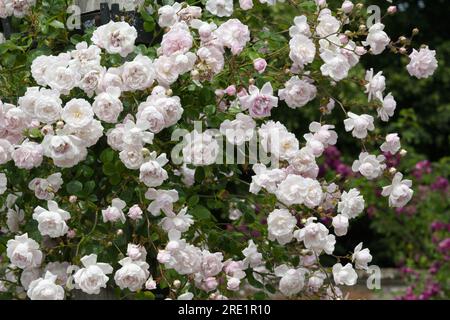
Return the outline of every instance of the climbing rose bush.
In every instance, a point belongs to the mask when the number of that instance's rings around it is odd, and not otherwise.
[[[353,155],[352,176],[383,182],[381,195],[390,207],[403,208],[413,197],[411,180],[386,163],[385,154],[406,156],[400,142],[401,132],[385,132],[383,126],[393,115],[397,104],[387,88],[382,70],[359,71],[359,61],[368,55],[376,56],[387,51],[407,57],[410,63],[402,70],[418,78],[430,77],[437,67],[434,51],[425,46],[417,50],[410,47],[411,39],[391,40],[381,21],[368,25],[363,5],[344,1],[341,6],[328,6],[326,1],[277,3],[272,1],[206,1],[201,7],[182,3],[136,7],[143,18],[146,31],[154,30],[151,45],[137,44],[138,30],[126,21],[111,22],[72,38],[65,48],[34,57],[29,70],[33,83],[19,98],[0,101],[0,126],[1,262],[1,293],[8,297],[36,299],[63,299],[113,290],[118,298],[154,299],[192,299],[265,298],[280,294],[288,298],[343,299],[346,286],[356,285],[359,270],[368,270],[373,257],[362,242],[342,255],[334,253],[339,237],[346,235],[353,219],[365,213],[366,203],[358,188],[350,188],[348,181],[318,174],[324,151],[338,142],[338,131],[352,136],[362,152]],[[294,108],[301,118],[302,109],[314,109],[317,119],[304,129],[304,137],[295,136],[283,123],[270,119],[274,109]],[[263,8],[277,13],[278,7],[296,11],[288,28],[270,24],[256,28],[246,12]],[[347,84],[357,85],[367,96],[367,104],[346,106],[336,95]],[[10,1],[0,1],[1,15],[20,14],[9,6]],[[24,2],[26,11],[35,1]]]

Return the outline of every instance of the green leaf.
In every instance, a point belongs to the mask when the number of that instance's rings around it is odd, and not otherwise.
[[[191,207],[196,206],[194,205],[198,204],[199,200],[199,196],[197,195],[193,195],[195,196],[190,197],[187,203],[188,203],[188,206]]]
[[[115,156],[115,151],[110,148],[106,148],[100,155],[100,160],[104,163],[109,163],[113,161]]]
[[[149,21],[145,21],[143,27],[144,25],[144,31],[148,32],[152,32],[155,28],[155,22],[152,20],[147,20]]]
[[[58,20],[53,20],[49,25],[57,29],[65,29],[65,25],[61,22]]]
[[[205,207],[201,205],[196,205],[191,212],[193,215],[195,217],[200,220],[204,220],[209,219],[211,218],[211,214],[209,210]]]
[[[81,190],[82,192],[83,187],[82,183],[79,181],[75,181],[77,180],[69,182],[66,186],[66,190],[69,194],[73,195],[78,194]]]

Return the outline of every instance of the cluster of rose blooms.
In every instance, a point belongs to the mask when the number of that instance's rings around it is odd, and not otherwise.
[[[189,72],[194,83],[208,81],[224,69],[224,56],[229,50],[232,55],[239,55],[251,39],[249,28],[237,19],[229,19],[218,26],[201,20],[202,8],[177,3],[159,8],[159,25],[167,29],[154,60],[140,54],[116,68],[101,66],[102,53],[117,54],[125,58],[135,50],[136,29],[125,22],[111,22],[96,29],[90,43],[79,42],[74,50],[54,56],[39,56],[32,62],[31,74],[40,87],[29,87],[17,106],[0,103],[0,165],[12,161],[18,168],[29,169],[41,166],[45,157],[50,158],[57,168],[70,168],[85,160],[88,148],[94,146],[103,135],[107,136],[108,145],[119,153],[120,159],[128,169],[139,170],[139,181],[149,188],[145,196],[151,202],[147,209],[154,216],[164,215],[159,225],[167,233],[169,241],[163,250],[159,250],[157,259],[167,269],[174,269],[179,275],[189,275],[196,287],[212,293],[211,298],[227,298],[216,289],[224,278],[228,291],[239,291],[248,268],[255,270],[255,277],[261,281],[279,281],[279,292],[291,297],[304,290],[315,293],[326,285],[326,297],[339,297],[339,289],[326,282],[327,274],[319,266],[317,258],[322,253],[333,254],[337,237],[345,235],[351,219],[364,212],[365,201],[357,189],[342,190],[334,183],[319,182],[316,158],[321,156],[325,148],[337,144],[337,135],[333,125],[311,122],[302,148],[299,140],[281,123],[266,119],[281,99],[291,108],[301,108],[315,98],[317,90],[314,80],[305,70],[314,61],[317,50],[322,60],[321,72],[333,82],[345,79],[350,69],[357,64],[361,55],[381,53],[391,41],[379,22],[369,28],[366,41],[358,45],[341,32],[346,20],[337,19],[323,1],[319,1],[317,25],[312,30],[306,16],[297,16],[289,32],[289,42],[292,76],[275,95],[270,81],[259,88],[252,84],[239,90],[232,84],[219,94],[228,96],[231,105],[241,109],[233,121],[227,120],[220,125],[220,131],[232,145],[243,145],[257,132],[262,149],[281,161],[281,168],[269,168],[262,164],[255,164],[249,192],[256,194],[263,191],[276,195],[278,203],[267,219],[268,239],[285,246],[295,240],[304,246],[300,267],[281,264],[272,271],[266,269],[262,254],[251,239],[242,253],[244,259],[224,261],[224,254],[195,246],[183,239],[183,235],[195,222],[186,207],[174,213],[174,205],[179,198],[176,190],[157,189],[170,177],[164,166],[168,163],[166,153],[157,154],[146,149],[161,130],[175,125],[182,118],[183,110],[180,98],[172,95],[170,87],[182,75]],[[25,233],[17,236],[7,242],[7,256],[11,264],[6,276],[9,282],[18,282],[14,270],[21,269],[20,283],[30,299],[64,299],[64,290],[79,289],[88,294],[97,294],[106,286],[113,269],[110,264],[98,262],[95,253],[81,258],[82,266],[74,266],[67,262],[46,263],[38,243]],[[70,228],[71,214],[60,208],[54,199],[64,182],[58,172],[47,177],[37,177],[28,184],[38,199],[47,201],[46,207],[36,206],[33,215],[41,235],[53,238],[75,236]],[[155,289],[157,284],[150,275],[144,246],[129,243],[126,258],[119,261],[121,268],[115,271],[114,280],[118,287],[132,291]],[[184,165],[180,167],[186,184],[192,184],[194,171],[185,165],[201,166],[214,164],[220,147],[214,133],[194,131],[185,136],[186,144],[183,149]],[[372,257],[368,249],[362,249],[362,243],[355,248],[346,265],[337,262],[332,269],[335,285],[354,285],[358,279],[355,269],[367,269]],[[393,114],[396,104],[390,93],[384,96],[385,80],[383,74],[368,70],[366,76],[368,100],[379,99],[378,116],[385,122]],[[109,207],[102,210],[103,222],[127,222],[126,213],[130,220],[142,220],[143,212],[139,204],[128,204],[116,197]],[[389,197],[389,206],[402,207],[412,198],[411,181],[402,179],[402,173],[394,173],[391,185],[383,187],[383,196]],[[407,68],[410,74],[420,78],[430,76],[437,67],[434,51],[423,48],[413,52]],[[351,167],[369,180],[379,178],[385,171],[384,157],[362,152]],[[374,119],[371,115],[348,112],[343,126],[357,139],[365,139],[374,128]],[[334,234],[313,216],[302,220],[302,228],[298,227],[293,206],[302,205],[312,212],[320,207],[338,211],[332,222]],[[14,204],[16,195],[10,194],[6,202],[8,232],[18,233],[25,213]],[[138,106],[136,114],[123,114],[122,93],[149,90],[152,94]],[[219,17],[229,17],[233,12],[233,0],[207,0],[206,10]],[[380,148],[383,152],[398,153],[401,147],[397,133],[390,133]],[[61,96],[69,96],[74,88],[83,90],[88,98],[74,98],[63,104]],[[24,133],[39,129],[43,137],[41,142],[30,141]],[[264,59],[256,59],[254,64],[256,70],[263,74],[267,64]],[[0,173],[0,193],[5,193],[8,183],[4,173]],[[346,15],[353,10],[352,2],[344,1],[341,11]],[[252,1],[240,1],[241,8],[245,10],[252,8]],[[330,114],[336,101],[331,99],[326,108]],[[103,126],[106,122],[115,126],[106,132]],[[194,47],[194,35],[200,37],[199,45]],[[192,294],[186,292],[181,298],[192,298]]]
[[[31,8],[33,6],[36,4],[36,0],[0,0],[0,18],[4,19],[5,18],[12,16],[20,18],[22,18],[26,15],[27,15]]]

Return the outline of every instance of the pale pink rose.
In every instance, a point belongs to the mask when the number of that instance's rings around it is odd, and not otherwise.
[[[239,0],[239,4],[241,9],[244,10],[248,10],[252,8],[253,8],[253,0]]]
[[[134,205],[129,209],[128,214],[129,218],[133,220],[138,220],[142,219],[142,215],[143,213],[141,209],[138,205]]]
[[[40,166],[43,160],[43,155],[44,151],[41,145],[34,142],[24,141],[12,154],[12,158],[15,164],[19,168],[27,169],[29,170],[35,167]]]
[[[225,89],[225,93],[228,95],[233,96],[236,94],[236,89],[235,85],[231,85],[229,86]]]
[[[255,69],[258,73],[263,73],[265,70],[267,66],[267,63],[265,59],[261,58],[258,58],[253,61],[253,65]]]

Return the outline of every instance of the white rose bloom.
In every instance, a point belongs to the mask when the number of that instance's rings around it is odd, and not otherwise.
[[[41,56],[36,57],[33,61],[31,65],[31,73],[33,77],[37,84],[43,86],[47,86],[47,82],[44,76],[46,72],[47,68],[49,68],[49,66],[53,66],[58,60],[58,57],[41,55]]]
[[[14,148],[13,146],[8,140],[0,138],[0,165],[4,164],[11,160],[12,154],[14,152]]]
[[[28,115],[21,109],[16,107],[10,107],[6,112],[2,121],[4,121],[4,126],[8,131],[8,133],[16,134],[20,135],[28,127],[30,123],[30,119]]]
[[[120,123],[113,128],[108,130],[106,134],[107,138],[107,142],[110,147],[114,150],[118,151],[122,151],[125,147],[124,141],[123,140],[123,136],[125,132],[124,124]]]
[[[289,57],[297,66],[301,68],[305,65],[313,62],[316,52],[316,48],[314,43],[311,39],[306,36],[302,34],[296,34],[289,42],[290,50]]]
[[[362,152],[359,156],[359,159],[354,161],[352,165],[352,172],[359,172],[365,177],[369,180],[372,180],[379,177],[387,166],[383,162],[386,158],[382,155],[374,156],[376,155],[371,155],[366,152]]]
[[[119,157],[122,162],[128,169],[135,170],[139,169],[144,162],[145,160],[142,152],[142,148],[139,146],[127,146],[119,153]]]
[[[168,160],[165,153],[161,154],[156,158],[156,152],[152,152],[150,156],[150,160],[141,165],[139,178],[146,186],[151,187],[156,187],[161,185],[168,177],[167,171],[162,167],[168,163]]]
[[[152,103],[148,102],[144,102],[139,105],[138,109],[137,118],[137,122],[138,126],[145,128],[153,133],[158,133],[163,130],[166,126],[165,117],[164,119],[164,114],[159,111]]]
[[[67,233],[68,229],[66,222],[71,217],[69,212],[60,209],[55,201],[50,200],[47,202],[48,206],[48,210],[45,209],[39,206],[34,209],[33,218],[35,220],[38,222],[38,229],[42,235],[47,235],[53,238],[61,237]]]
[[[7,255],[13,265],[21,269],[38,267],[41,265],[43,254],[39,249],[39,245],[34,239],[28,238],[28,234],[26,233],[19,236],[15,236],[15,239],[8,240],[6,249]]]
[[[212,253],[207,250],[203,250],[202,252],[201,271],[200,271],[204,279],[218,275],[222,270],[223,266],[223,254],[220,252]]]
[[[278,189],[276,193],[278,200],[287,205],[299,204],[303,204],[310,208],[317,207],[321,202],[323,195],[322,189],[318,181],[310,178],[305,178],[301,176],[293,174],[289,174],[284,181],[279,184]]]
[[[412,184],[412,180],[402,180],[403,176],[400,172],[397,172],[394,177],[391,185],[383,187],[382,194],[384,196],[389,196],[389,207],[402,207],[406,205],[411,199],[413,194],[413,190],[411,188]]]
[[[114,276],[114,280],[121,290],[128,289],[133,292],[135,292],[141,289],[145,283],[149,275],[149,265],[144,261],[133,261],[131,258],[127,257],[118,262],[123,266],[118,270],[117,270]]]
[[[84,267],[78,270],[73,276],[75,284],[75,288],[80,289],[84,292],[88,294],[99,294],[101,288],[106,288],[106,284],[109,279],[106,275],[113,272],[113,268],[109,264],[105,263],[97,263],[97,254],[90,254],[92,255],[85,256],[81,258],[81,262]]]
[[[381,100],[382,100],[382,96],[385,89],[385,78],[382,74],[382,71],[381,71],[374,75],[374,71],[372,67],[371,69],[366,71],[365,79],[368,83],[365,86],[366,89],[365,93],[368,93],[368,99],[369,103],[371,101],[373,97],[375,97]]]
[[[194,222],[192,215],[186,214],[187,210],[187,207],[182,208],[178,214],[171,212],[166,213],[166,217],[165,217],[160,221],[160,225],[162,229],[168,232],[172,230],[177,230],[181,232],[186,232],[189,228]]]
[[[158,22],[159,26],[163,28],[165,27],[169,27],[178,22],[178,17],[177,13],[181,10],[182,7],[180,3],[175,2],[173,5],[165,5],[160,8],[159,8],[158,12],[159,18]]]
[[[320,56],[324,62],[320,69],[323,75],[331,77],[334,81],[339,81],[347,77],[349,71],[351,67],[346,56],[339,52],[335,52],[327,49],[320,53]]]
[[[7,189],[7,178],[5,174],[4,173],[0,173],[0,195],[4,194]]]
[[[101,66],[92,66],[91,70],[90,70],[85,74],[83,76],[78,84],[78,87],[84,91],[88,97],[92,97],[94,93],[95,92],[99,91],[98,88],[101,82],[101,80],[106,72],[106,68]]]
[[[367,45],[371,47],[371,52],[375,55],[382,53],[390,41],[390,39],[387,34],[383,31],[385,26],[381,23],[376,23],[370,27],[368,33],[366,40],[367,41],[363,41],[363,45],[367,46]]]
[[[223,121],[220,126],[220,132],[226,137],[228,142],[235,145],[243,145],[246,141],[250,141],[254,134],[256,124],[252,117],[249,116],[242,113],[236,114],[236,119],[232,121],[228,120]]]
[[[397,151],[399,151],[401,147],[400,140],[397,133],[391,133],[386,136],[386,140],[385,141],[380,147],[381,151],[386,152],[393,154],[397,153]]]
[[[103,135],[103,131],[104,129],[100,121],[94,119],[86,126],[79,128],[75,128],[68,125],[64,126],[64,131],[68,134],[75,136],[82,140],[85,147],[88,148],[96,144]]]
[[[310,148],[304,147],[298,151],[293,154],[289,161],[289,166],[287,169],[288,172],[291,173],[314,179],[318,176],[319,168],[316,162],[315,157]]]
[[[285,100],[288,107],[293,109],[302,107],[315,98],[317,91],[316,87],[308,82],[307,80],[301,79],[297,76],[292,76],[285,84],[285,89],[280,89],[278,93],[280,100]]]
[[[140,245],[137,245],[129,243],[127,247],[127,256],[131,258],[134,261],[144,261],[146,260],[147,252],[144,246]]]
[[[347,112],[348,118],[344,120],[345,129],[348,133],[348,131],[352,131],[352,136],[360,139],[364,139],[367,135],[368,131],[373,131],[375,128],[373,122],[374,120],[372,116],[366,114],[358,115],[351,112]]]
[[[111,206],[104,210],[102,210],[102,214],[103,220],[105,222],[111,221],[109,222],[115,222],[119,220],[123,223],[125,223],[126,219],[123,210],[126,206],[126,203],[122,200],[118,198],[116,198],[112,200]]]
[[[275,276],[281,277],[279,287],[280,292],[286,296],[292,296],[299,293],[303,289],[305,281],[305,275],[307,272],[307,270],[302,268],[295,269],[291,268],[286,265],[281,265],[275,268]]]
[[[263,259],[262,255],[258,250],[257,251],[258,247],[253,241],[254,240],[250,240],[248,241],[248,245],[242,252],[242,253],[245,257],[243,261],[243,267],[246,268],[254,268],[261,265],[263,263]]]
[[[291,38],[295,37],[296,35],[300,34],[304,35],[308,37],[311,36],[311,33],[309,25],[307,22],[307,17],[303,15],[301,16],[296,16],[294,19],[294,25],[289,28],[289,34]]]
[[[308,288],[314,292],[318,292],[319,290],[322,286],[326,278],[326,274],[323,272],[319,270],[320,271],[316,271],[309,277],[308,282]]]
[[[55,283],[57,276],[52,274],[51,272],[46,272],[45,277],[41,278],[35,280],[30,283],[29,288],[27,292],[28,297],[32,300],[64,300],[64,291],[63,287]]]
[[[150,187],[145,194],[145,199],[154,200],[150,204],[147,209],[153,216],[159,216],[162,210],[165,214],[173,212],[173,203],[177,202],[179,198],[178,193],[175,189],[169,190],[157,190]]]
[[[196,131],[192,131],[191,133],[184,136],[186,143],[182,150],[183,155],[183,159],[186,164],[192,164],[198,166],[208,165],[213,164],[218,156],[219,152],[219,145],[212,133],[207,130],[203,133],[199,133]]]
[[[119,88],[121,91],[124,87],[122,79],[122,68],[109,68],[103,75],[103,76],[98,84],[97,91],[97,93],[101,93],[106,91],[110,87],[114,87]]]
[[[262,189],[260,188],[265,188],[268,192],[273,193],[277,192],[278,184],[286,178],[286,171],[282,169],[267,169],[265,165],[261,164],[255,164],[252,168],[256,175],[252,176],[252,181],[250,185],[249,192],[256,194]]]
[[[329,36],[338,32],[340,28],[340,23],[338,19],[331,15],[331,11],[328,9],[324,9],[319,13],[318,20],[319,22],[316,28],[316,33],[321,37],[325,37]]]
[[[223,23],[214,31],[214,34],[224,47],[226,47],[230,49],[233,55],[237,55],[241,53],[245,46],[250,40],[250,32],[248,26],[244,24],[238,19],[230,19]],[[226,1],[233,2],[230,0],[224,0]]]
[[[73,99],[66,103],[62,113],[62,118],[66,123],[66,124],[72,128],[77,129],[85,127],[90,124],[94,116],[94,112],[92,111],[92,107],[90,103],[84,99]]]
[[[161,56],[154,60],[154,64],[155,76],[157,80],[160,85],[169,86],[177,80],[180,73],[175,60],[176,56],[174,55],[169,57],[165,56]]]
[[[419,51],[413,48],[413,52],[409,55],[410,61],[406,67],[410,75],[416,77],[420,79],[430,77],[434,73],[438,66],[438,63],[435,57],[436,53],[435,50],[429,50],[428,46],[422,48],[421,47]]]
[[[328,229],[321,223],[316,223],[317,218],[313,217],[310,217],[303,228],[294,232],[294,237],[299,241],[303,241],[305,248],[313,250],[315,253],[319,254],[324,250],[327,254],[331,254],[334,250],[335,239],[334,235],[330,235]]]
[[[154,66],[152,60],[149,58],[140,54],[135,57],[133,61],[127,62],[123,65],[122,69],[122,73],[123,91],[129,91],[144,90],[150,87],[153,83],[155,79],[155,75]]]
[[[371,256],[369,248],[363,249],[362,248],[363,243],[361,242],[355,247],[354,252],[352,256],[352,262],[354,262],[357,269],[362,269],[366,270],[368,267],[368,263],[372,262],[372,254]]]
[[[268,228],[269,234],[268,238],[272,241],[276,240],[283,245],[290,242],[293,237],[293,231],[297,223],[296,218],[286,209],[276,209],[270,213],[267,219]]]
[[[377,109],[377,113],[381,120],[385,122],[389,120],[389,117],[392,117],[396,108],[396,102],[393,97],[391,93],[389,93],[381,100],[382,104],[382,106],[378,108]]]
[[[77,70],[69,66],[70,54],[66,53],[62,53],[53,61],[45,68],[45,72],[43,76],[43,82],[51,88],[59,92],[64,95],[68,95],[72,89],[76,87],[80,80],[80,75]]]
[[[349,192],[344,191],[341,196],[341,200],[338,202],[338,206],[337,211],[349,219],[354,218],[360,214],[364,210],[365,202],[363,197],[357,189],[353,188],[348,191]]]
[[[71,51],[70,54],[72,58],[69,63],[69,66],[73,69],[79,71],[80,75],[84,75],[90,71],[93,67],[100,66],[101,62],[101,49],[95,45],[89,45],[84,41],[76,44],[76,49]]]
[[[65,168],[69,168],[74,166],[80,162],[84,160],[87,155],[87,150],[83,141],[77,137],[73,135],[46,135],[43,140],[42,145],[44,149],[44,155],[48,157],[53,159],[54,164],[59,167]]]
[[[108,53],[113,54],[119,54],[123,57],[125,57],[132,52],[133,52],[136,38],[137,38],[137,33],[136,29],[125,22],[116,22],[110,21],[108,24],[100,26],[95,30],[91,39],[94,44],[101,48],[105,49]]]
[[[258,134],[260,141],[261,145],[265,152],[272,153],[273,151],[272,149],[278,148],[279,146],[280,137],[284,134],[288,132],[285,126],[279,122],[275,122],[270,120],[265,123],[261,125],[261,126],[258,130]]]
[[[153,140],[154,134],[150,132],[147,132],[145,126],[142,126],[142,124],[136,124],[131,120],[126,120],[124,124],[123,142],[128,146],[141,147],[147,144],[151,144]]]
[[[155,106],[155,107],[164,117],[165,126],[166,128],[174,125],[180,120],[184,110],[181,105],[180,98],[176,96],[169,97],[165,95],[154,95],[152,92],[152,96],[148,97],[148,101]]]
[[[333,276],[335,283],[339,285],[345,285],[352,286],[356,284],[358,276],[357,275],[356,271],[355,271],[350,263],[348,263],[344,266],[343,267],[341,263],[337,263],[332,267]]]
[[[116,123],[118,120],[118,118],[123,109],[123,105],[120,99],[121,92],[119,88],[115,87],[109,87],[103,92],[96,96],[92,107],[95,114],[100,120],[109,123]]]
[[[214,15],[218,16],[219,17],[228,17],[232,15],[233,11],[233,0],[207,0],[206,5],[206,10]]]
[[[62,110],[62,99],[61,101],[59,91],[42,88],[32,87],[28,88],[24,96],[19,98],[18,103],[19,107],[27,113],[31,117],[39,121],[44,123],[51,124],[55,122],[60,119],[61,114]]]
[[[343,236],[347,234],[349,224],[349,220],[347,216],[343,214],[339,214],[334,217],[333,216],[332,225],[334,228],[334,232],[336,236]]]

